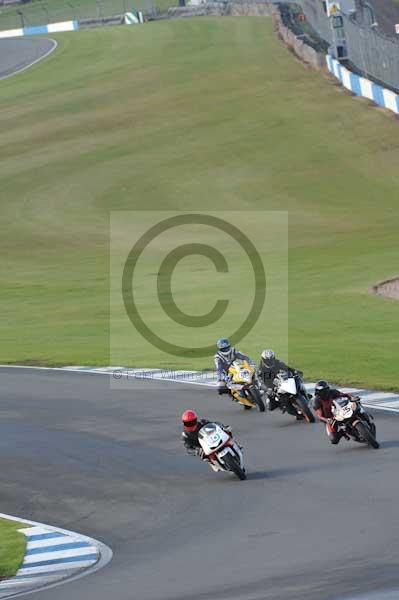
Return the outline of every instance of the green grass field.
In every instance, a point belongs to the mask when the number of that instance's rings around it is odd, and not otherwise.
[[[4,519],[0,519],[0,537],[1,541],[0,546],[0,579],[14,576],[18,569],[22,563],[25,551],[25,546],[26,544],[24,535],[17,530],[25,526],[21,524],[21,523]]]
[[[111,210],[284,210],[289,212],[289,361],[305,370],[307,378],[327,377],[334,381],[397,390],[398,302],[368,294],[371,284],[398,273],[399,125],[394,118],[348,95],[323,74],[306,70],[275,37],[267,18],[204,19],[161,22],[135,28],[115,27],[58,35],[59,49],[32,69],[0,83],[1,177],[0,191],[2,267],[0,362],[55,364],[109,364],[109,216]],[[167,356],[138,337],[133,350],[121,344],[120,365],[211,367],[210,357],[197,360]],[[285,344],[271,314],[238,345],[256,358],[264,346],[285,353]],[[206,277],[200,278],[196,269],[187,269],[185,282],[186,306],[194,315],[211,306]],[[220,335],[198,330],[187,332],[186,340],[207,344]],[[227,293],[246,302],[245,292],[236,286]],[[160,333],[167,335],[171,325],[157,320]]]

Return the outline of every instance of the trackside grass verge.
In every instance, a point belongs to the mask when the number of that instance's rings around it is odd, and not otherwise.
[[[0,313],[1,332],[0,363],[109,364],[109,219],[111,210],[283,210],[289,212],[289,362],[303,369],[308,379],[324,378],[365,387],[398,389],[399,302],[369,294],[372,284],[398,274],[399,184],[399,122],[344,93],[325,76],[304,68],[274,36],[269,18],[225,18],[162,21],[139,27],[110,27],[57,35],[59,50],[27,71],[0,83],[0,142],[1,164],[0,207],[1,280]],[[185,289],[176,290],[176,301],[188,314],[199,315],[213,306],[203,269],[215,272],[205,261],[183,266]],[[211,357],[195,360],[168,356],[138,337],[133,353],[121,346],[117,357],[119,365],[202,368],[211,367]],[[255,358],[265,346],[283,352],[279,327],[270,313],[238,345]],[[183,343],[207,344],[227,332],[216,329],[210,341],[199,328],[187,332]],[[159,335],[168,338],[172,324],[165,318],[153,323]],[[227,293],[247,301],[245,291],[236,286]],[[222,274],[218,297],[225,297]],[[148,291],[148,307],[154,301]]]
[[[17,531],[25,526],[21,523],[0,518],[0,580],[6,578],[14,576],[21,565],[24,557],[26,543],[24,535]]]

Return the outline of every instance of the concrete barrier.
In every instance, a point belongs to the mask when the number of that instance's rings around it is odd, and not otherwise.
[[[393,112],[399,115],[399,95],[351,71],[342,65],[340,62],[328,55],[326,57],[327,67],[331,74],[339,80],[343,86],[357,96],[367,98],[376,104]]]
[[[226,12],[225,14],[233,16],[266,16],[271,17],[275,8],[272,4],[247,0],[233,0],[228,2],[226,8]]]
[[[172,7],[168,9],[168,17],[174,18],[179,17],[212,16],[265,16],[270,17],[274,9],[272,4],[247,0],[210,0],[202,2],[201,0],[195,0],[185,7]]]
[[[19,29],[8,30],[4,31],[0,31],[0,38],[5,38],[18,37],[32,35],[53,33],[65,31],[71,31],[79,29],[79,21],[64,21],[66,22],[53,23],[46,25],[41,26],[27,27]]]
[[[289,48],[302,60],[311,67],[317,70],[323,70],[325,67],[325,59],[324,55],[319,53],[305,42],[302,36],[299,37],[287,27],[283,24],[279,10],[277,8],[273,8],[272,16],[274,29],[278,34],[287,46]]]

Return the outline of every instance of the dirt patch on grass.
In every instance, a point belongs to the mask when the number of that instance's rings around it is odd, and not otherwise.
[[[397,300],[399,300],[399,276],[391,279],[384,281],[373,286],[371,292],[377,295],[383,296]]]

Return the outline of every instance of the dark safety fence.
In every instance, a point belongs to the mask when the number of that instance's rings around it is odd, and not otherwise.
[[[342,16],[347,55],[347,59],[362,75],[383,83],[388,87],[399,90],[399,40],[385,36],[370,16],[373,11],[361,9],[372,7],[372,0],[368,3],[359,1],[357,13]],[[334,40],[330,20],[327,14],[324,0],[296,0],[302,7],[307,20],[320,37],[332,44]]]

